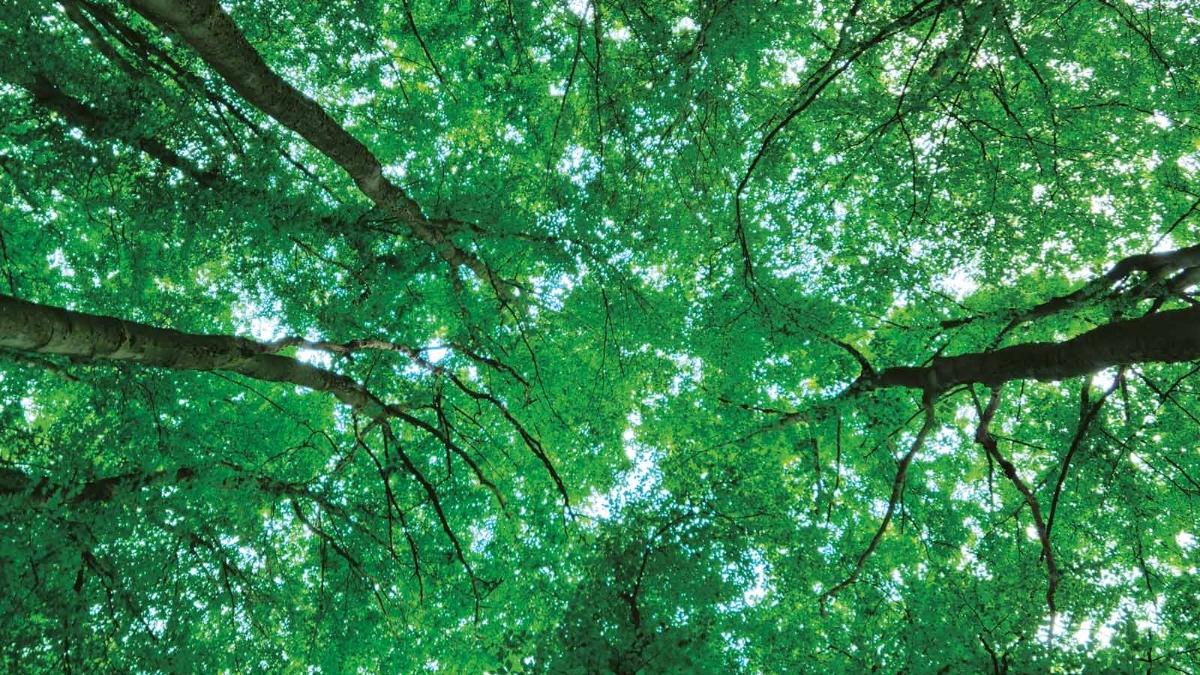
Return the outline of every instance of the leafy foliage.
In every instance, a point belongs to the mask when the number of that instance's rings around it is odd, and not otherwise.
[[[147,367],[121,349],[83,353],[11,347],[0,356],[0,653],[9,671],[422,672],[1193,671],[1200,667],[1198,368],[1196,301],[1200,152],[1200,15],[1195,2],[987,0],[757,3],[612,0],[325,2],[30,0],[0,6],[0,245],[3,297],[72,310],[72,331],[105,316],[178,331],[180,353],[195,334],[252,337],[238,346],[349,378],[381,404],[370,410],[280,378],[251,378],[235,368]],[[295,90],[272,101],[294,113],[308,97],[383,167],[370,181],[252,96],[205,48],[191,10],[226,14],[262,63],[236,57],[257,84],[272,71]],[[964,376],[940,387],[961,354],[994,364],[1037,344],[1063,344],[1089,366],[1045,378]],[[1116,325],[1139,347],[1118,352],[1067,340]],[[15,310],[0,302],[0,344],[16,345]],[[370,192],[385,182],[419,210]],[[1184,329],[1154,340],[1158,317]]]

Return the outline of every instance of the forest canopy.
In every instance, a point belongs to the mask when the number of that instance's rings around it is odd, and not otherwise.
[[[1200,4],[1186,0],[788,0],[333,0],[19,0],[0,4],[0,660],[9,672],[1197,672],[1200,668],[1200,448]]]

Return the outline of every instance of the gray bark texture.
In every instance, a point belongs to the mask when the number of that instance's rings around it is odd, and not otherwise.
[[[216,0],[131,0],[133,8],[154,23],[174,31],[244,99],[286,127],[297,133],[344,170],[362,193],[405,225],[419,238],[455,267],[467,267],[498,290],[502,287],[490,269],[474,256],[455,245],[448,237],[443,222],[428,219],[414,199],[383,175],[381,162],[366,146],[342,127],[316,102],[293,87],[270,68]]]
[[[66,356],[86,360],[124,362],[181,370],[234,372],[258,380],[287,383],[333,394],[340,401],[375,417],[385,412],[388,407],[358,383],[347,376],[274,353],[276,346],[240,337],[186,333],[101,315],[90,314],[37,304],[0,294],[0,347],[18,351]]]

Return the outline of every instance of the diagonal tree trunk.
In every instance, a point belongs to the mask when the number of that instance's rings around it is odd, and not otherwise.
[[[250,103],[286,127],[296,132],[345,171],[364,195],[401,222],[454,267],[467,267],[503,296],[507,296],[503,284],[481,260],[460,248],[449,239],[446,224],[429,219],[414,199],[383,175],[381,162],[366,146],[337,123],[318,103],[297,90],[271,69],[216,0],[131,0],[132,7],[152,22],[176,31],[231,87]]]
[[[258,380],[288,383],[333,394],[338,400],[375,418],[392,409],[353,379],[341,374],[273,353],[279,347],[240,337],[186,333],[100,315],[90,314],[37,304],[0,294],[0,347],[20,351],[59,355],[87,360],[125,362],[181,370],[234,372]]]
[[[939,393],[958,385],[973,383],[996,385],[1012,380],[1029,379],[1055,381],[1092,373],[1109,367],[1149,362],[1180,362],[1200,360],[1200,306],[1148,314],[1139,318],[1110,322],[1063,342],[1034,342],[988,351],[934,359],[931,365],[920,367],[894,367],[866,377],[856,385],[857,392],[892,387],[907,387]]]

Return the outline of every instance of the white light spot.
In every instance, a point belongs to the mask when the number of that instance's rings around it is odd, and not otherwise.
[[[700,27],[691,17],[682,17],[676,21],[672,29],[673,33],[678,34],[686,32],[697,32]]]
[[[1196,537],[1187,531],[1181,531],[1176,535],[1175,540],[1176,544],[1182,549],[1189,551],[1196,547]]]

